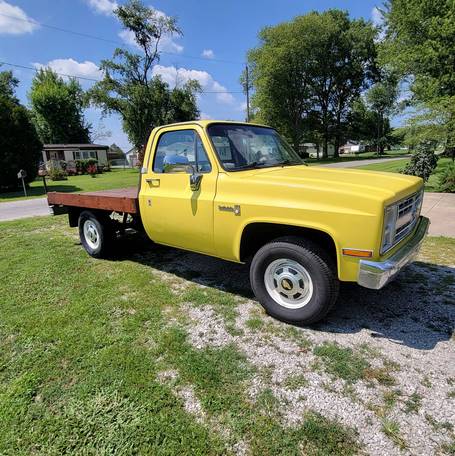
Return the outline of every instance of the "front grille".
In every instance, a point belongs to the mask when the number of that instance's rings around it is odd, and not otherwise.
[[[408,234],[410,233],[416,224],[419,217],[423,195],[423,191],[414,194],[398,203],[398,213],[397,217],[395,235],[393,244],[396,244]]]

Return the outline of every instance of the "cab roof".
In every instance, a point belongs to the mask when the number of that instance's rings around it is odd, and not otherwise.
[[[256,123],[237,121],[218,120],[212,119],[206,119],[202,120],[194,120],[190,121],[173,123],[159,126],[155,128],[163,128],[173,126],[195,125],[199,125],[200,127],[204,128],[211,124],[227,124],[238,125],[255,126],[271,128],[269,126]]]

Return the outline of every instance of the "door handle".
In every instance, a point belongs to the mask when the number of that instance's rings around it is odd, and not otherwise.
[[[152,178],[145,178],[146,182],[150,184],[151,186],[155,187],[159,187],[160,185],[160,179]]]

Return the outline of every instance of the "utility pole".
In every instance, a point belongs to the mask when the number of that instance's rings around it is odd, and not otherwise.
[[[248,65],[247,63],[245,67],[246,75],[246,101],[247,109],[246,107],[247,113],[247,122],[251,121],[250,120],[250,111],[249,92],[249,70]]]

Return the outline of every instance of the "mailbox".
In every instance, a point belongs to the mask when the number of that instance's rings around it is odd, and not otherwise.
[[[22,169],[18,172],[17,177],[18,179],[22,179],[26,177],[27,177],[27,172],[25,170]]]

